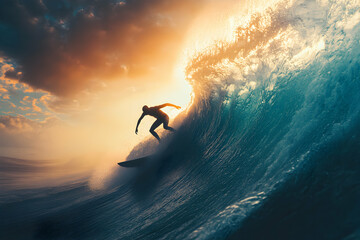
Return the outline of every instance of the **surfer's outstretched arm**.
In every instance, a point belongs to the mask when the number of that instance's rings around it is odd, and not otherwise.
[[[170,103],[167,103],[163,104],[155,107],[159,109],[165,107],[169,106],[174,107],[178,109],[182,108],[181,107]]]
[[[137,123],[135,132],[137,135],[138,131],[138,127],[142,119],[144,118],[145,114],[143,113],[140,117]]]

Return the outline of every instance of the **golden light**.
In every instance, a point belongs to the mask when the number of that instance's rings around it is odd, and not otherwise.
[[[174,54],[168,56],[176,56],[171,59],[161,59],[161,53],[155,53],[157,60],[153,66],[152,59],[142,60],[144,65],[148,64],[150,71],[142,75],[139,73],[126,79],[126,71],[120,76],[116,70],[111,78],[116,80],[99,79],[99,83],[103,81],[105,86],[90,90],[88,94],[84,94],[76,100],[80,103],[79,111],[69,114],[66,120],[69,126],[56,127],[46,132],[46,138],[53,139],[52,141],[40,141],[43,155],[48,158],[56,157],[70,157],[75,155],[90,154],[90,152],[102,152],[125,155],[138,143],[151,136],[148,130],[156,119],[149,117],[144,118],[140,126],[138,135],[134,134],[136,123],[142,112],[141,107],[145,105],[153,106],[169,102],[181,106],[181,111],[168,107],[163,109],[170,117],[170,126],[174,119],[180,112],[185,111],[191,106],[194,95],[193,88],[186,79],[185,69],[192,57],[205,49],[210,48],[218,41],[224,41],[229,42],[234,41],[236,27],[245,22],[249,14],[259,10],[256,6],[260,6],[265,9],[268,5],[277,2],[264,0],[239,2],[232,0],[222,2],[212,2],[197,16],[186,32],[181,45],[172,50]],[[151,45],[142,46],[142,50],[152,52]],[[160,126],[158,130],[161,136],[164,130]],[[153,38],[154,44],[160,39]]]

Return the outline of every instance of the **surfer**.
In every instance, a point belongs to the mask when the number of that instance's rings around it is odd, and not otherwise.
[[[179,110],[182,107],[173,104],[167,103],[161,105],[152,107],[147,107],[149,106],[145,105],[142,107],[143,112],[138,121],[137,124],[135,132],[137,135],[138,131],[138,127],[142,119],[147,115],[153,116],[157,119],[152,125],[150,129],[150,133],[160,142],[160,138],[158,134],[154,130],[162,124],[163,124],[164,129],[172,131],[176,131],[173,128],[168,126],[169,118],[167,114],[160,110],[161,108],[169,106],[174,107]]]

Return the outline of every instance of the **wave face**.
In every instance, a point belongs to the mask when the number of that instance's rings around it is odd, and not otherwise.
[[[337,1],[331,3],[311,0],[281,3],[263,13],[252,16],[245,25],[238,28],[236,41],[229,43],[221,43],[198,55],[186,69],[196,95],[194,102],[174,137],[169,141],[168,146],[157,154],[153,163],[138,172],[125,184],[106,190],[92,192],[87,186],[86,180],[55,187],[14,192],[1,197],[0,222],[0,239],[358,239],[360,235],[360,162],[360,16],[359,3],[355,1]],[[141,151],[153,143],[142,143],[134,152]],[[24,228],[18,232],[19,224]]]

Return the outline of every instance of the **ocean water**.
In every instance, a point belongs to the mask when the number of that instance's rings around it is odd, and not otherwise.
[[[55,186],[23,187],[16,181],[26,174],[42,173],[47,166],[40,162],[29,162],[25,160],[0,158],[0,239],[347,239],[360,239],[360,19],[360,3],[356,1],[309,1],[282,2],[264,12],[253,16],[245,25],[238,28],[236,40],[229,43],[221,43],[199,54],[188,66],[186,72],[195,94],[194,102],[187,113],[183,113],[181,126],[146,166],[137,170],[119,170],[119,176],[113,176],[111,187],[94,191],[89,186],[89,177],[65,182]],[[131,157],[153,147],[153,142],[143,142],[132,150]],[[125,176],[123,182],[120,175]]]

